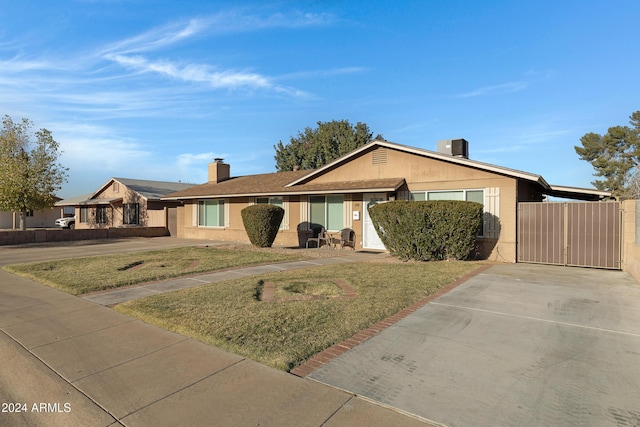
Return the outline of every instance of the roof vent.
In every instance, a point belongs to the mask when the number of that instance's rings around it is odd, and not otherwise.
[[[452,156],[459,157],[467,159],[469,158],[468,143],[465,139],[452,139],[448,140],[442,140],[438,141],[438,152],[440,153],[447,154]]]
[[[373,165],[380,164],[386,164],[387,162],[387,149],[384,147],[380,147],[372,152],[372,163]]]

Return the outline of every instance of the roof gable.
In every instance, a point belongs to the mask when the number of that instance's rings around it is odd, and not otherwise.
[[[384,147],[400,151],[411,154],[468,167],[515,178],[523,179],[539,183],[544,188],[549,188],[549,184],[539,175],[463,158],[419,148],[399,144],[387,141],[375,140],[315,170],[309,172],[304,176],[289,183],[288,187],[297,185],[308,182],[337,167],[348,162],[366,152],[371,151],[378,147]]]
[[[476,176],[480,174],[493,174],[534,183],[546,195],[560,192],[558,187],[553,187],[546,182],[542,176],[522,171],[423,149],[403,145],[387,141],[375,140],[315,170],[307,170],[291,171],[233,177],[217,183],[207,183],[166,195],[161,199],[168,200],[193,199],[197,198],[271,196],[301,194],[328,194],[332,192],[394,192],[406,183],[405,178],[409,179],[408,168],[395,168],[396,172],[360,174],[331,173],[346,170],[344,166],[355,166],[350,170],[357,170],[363,155],[379,148],[386,148],[403,155],[417,156],[414,159],[429,159],[429,161],[444,162],[450,165],[457,165],[477,171]],[[572,189],[571,193],[578,198],[604,196],[591,194],[594,190],[582,189]],[[407,176],[395,176],[399,174]]]

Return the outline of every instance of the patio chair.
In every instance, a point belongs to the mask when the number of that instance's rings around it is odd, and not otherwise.
[[[355,231],[350,228],[346,228],[341,230],[340,235],[340,247],[341,251],[345,246],[353,247],[352,248],[355,252]]]
[[[314,227],[312,229],[313,233],[313,237],[309,237],[306,242],[306,248],[309,248],[309,242],[315,242],[318,249],[323,243],[328,244],[328,238],[326,234],[326,231],[324,227]]]

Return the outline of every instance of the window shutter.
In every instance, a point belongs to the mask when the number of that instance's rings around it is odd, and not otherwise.
[[[300,197],[300,222],[303,224],[302,231],[310,231],[309,217],[309,213],[308,196],[304,195]]]
[[[282,229],[285,230],[289,230],[289,198],[285,196],[285,197],[282,198],[282,207],[284,210],[284,216],[282,222]]]
[[[230,224],[230,219],[229,206],[230,204],[228,199],[221,200],[222,204],[223,202],[224,216],[224,226],[225,228],[229,228]]]
[[[498,187],[485,188],[484,218],[484,225],[485,237],[499,239],[500,227],[499,215],[500,215],[499,209],[500,197],[499,199],[500,188]]]
[[[200,205],[198,200],[196,200],[192,205],[191,203],[192,211],[192,226],[197,227],[198,225],[198,213]]]

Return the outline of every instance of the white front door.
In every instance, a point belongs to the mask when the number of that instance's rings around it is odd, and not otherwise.
[[[386,201],[386,193],[367,193],[363,195],[363,249],[373,249],[384,250],[386,249],[379,237],[369,216],[368,209],[369,202],[382,202]]]

